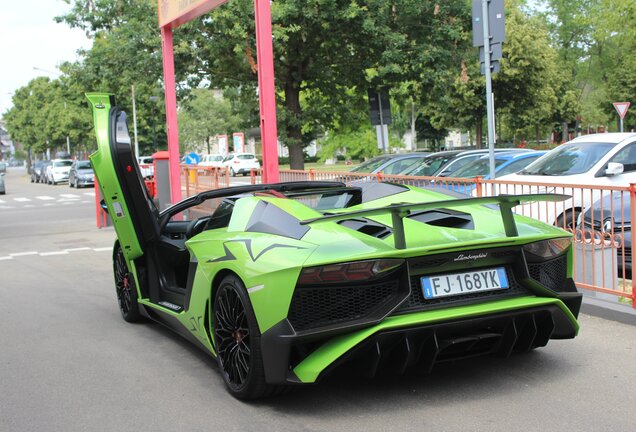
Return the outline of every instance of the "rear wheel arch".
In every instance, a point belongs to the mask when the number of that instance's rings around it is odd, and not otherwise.
[[[583,210],[583,208],[579,206],[576,206],[565,210],[559,214],[555,220],[554,225],[560,228],[565,229],[570,229],[574,231],[576,228],[577,220],[579,215]]]

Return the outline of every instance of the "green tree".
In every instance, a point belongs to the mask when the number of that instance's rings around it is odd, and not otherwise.
[[[455,0],[437,4],[403,0],[397,0],[390,3],[378,0],[355,1],[283,0],[272,4],[275,69],[277,91],[280,140],[289,147],[292,168],[303,168],[303,148],[325,128],[332,129],[350,114],[349,105],[359,106],[364,99],[368,87],[395,87],[406,81],[434,85],[456,58],[455,50],[466,37],[464,30],[469,18],[465,1]],[[219,8],[198,23],[200,31],[194,40],[204,75],[215,87],[236,86],[236,82],[256,82],[256,65],[253,20],[253,2],[245,0],[235,0]]]
[[[205,143],[207,148],[207,152],[210,153],[210,138],[218,134],[227,134],[240,130],[241,119],[233,111],[232,103],[217,91],[199,88],[192,91],[191,98],[182,104],[179,114],[180,144],[183,151],[187,149],[193,149],[196,144]]]
[[[40,77],[30,81],[27,85],[16,90],[12,98],[13,107],[3,115],[13,140],[22,143],[26,149],[36,152],[42,152],[49,148],[53,149],[63,143],[61,130],[59,110],[64,107],[59,107],[60,90],[59,81],[52,81],[45,77]]]

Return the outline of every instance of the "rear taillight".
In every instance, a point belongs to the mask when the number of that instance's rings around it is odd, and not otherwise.
[[[363,281],[377,278],[383,276],[403,264],[404,260],[398,259],[381,259],[377,260],[362,261],[304,268],[299,277],[298,283],[304,285],[325,284],[343,282],[352,282]]]

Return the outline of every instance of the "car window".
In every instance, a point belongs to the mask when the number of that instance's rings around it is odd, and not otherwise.
[[[372,172],[378,168],[391,158],[389,157],[376,157],[378,158],[373,158],[367,161],[352,169],[351,172]]]
[[[542,155],[535,155],[537,156],[528,157],[517,160],[511,163],[497,172],[497,176],[501,176],[518,172],[527,166]]]
[[[636,143],[633,143],[626,146],[620,150],[612,157],[611,162],[619,163],[623,164],[624,168],[624,172],[636,171]]]
[[[412,167],[421,163],[424,157],[418,158],[412,157],[414,158],[406,158],[398,160],[392,162],[387,166],[382,169],[382,172],[386,174],[392,174],[390,175],[400,174],[412,168]]]
[[[255,159],[255,156],[250,154],[241,154],[243,155],[238,155],[238,159],[245,160],[250,160]]]
[[[224,160],[223,158],[223,162],[229,161],[233,159],[234,155],[228,155]]]
[[[76,165],[76,169],[91,169],[91,166],[90,162],[86,161],[81,161],[83,162],[78,162]]]
[[[483,156],[483,154],[474,154],[476,155],[471,155],[458,158],[450,162],[444,169],[441,174],[445,176],[453,177],[455,172],[459,169],[465,166],[471,162]]]
[[[212,156],[210,157],[211,161],[222,161],[223,159],[223,157],[221,156]]]
[[[455,171],[452,176],[459,178],[468,178],[478,176],[486,176],[490,174],[490,164],[488,158],[482,158],[474,161]],[[495,168],[501,166],[506,160],[496,159],[495,162]]]
[[[587,142],[583,143],[571,142],[562,145],[546,154],[544,157],[534,163],[531,166],[518,173],[528,175],[544,175],[551,176],[580,174],[588,171],[617,144],[615,143],[593,143]]]
[[[443,166],[450,160],[451,160],[453,156],[440,156],[436,157],[427,157],[419,164],[414,165],[413,167],[401,173],[401,174],[405,175],[416,176],[432,176]]]
[[[71,166],[73,162],[71,161],[56,161],[58,162],[54,162],[53,167],[67,167]]]

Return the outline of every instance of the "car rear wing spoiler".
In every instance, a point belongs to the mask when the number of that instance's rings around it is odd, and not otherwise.
[[[300,225],[307,225],[316,223],[341,221],[363,216],[376,216],[391,213],[395,248],[400,249],[406,249],[406,242],[404,230],[403,219],[414,212],[420,212],[433,209],[461,207],[471,205],[484,205],[495,204],[499,206],[506,236],[511,237],[519,236],[514,219],[512,208],[518,205],[538,201],[559,202],[572,198],[568,195],[558,194],[523,194],[519,195],[502,195],[491,197],[484,197],[446,200],[429,202],[402,204],[398,203],[380,208],[375,208],[335,214],[300,221]]]

